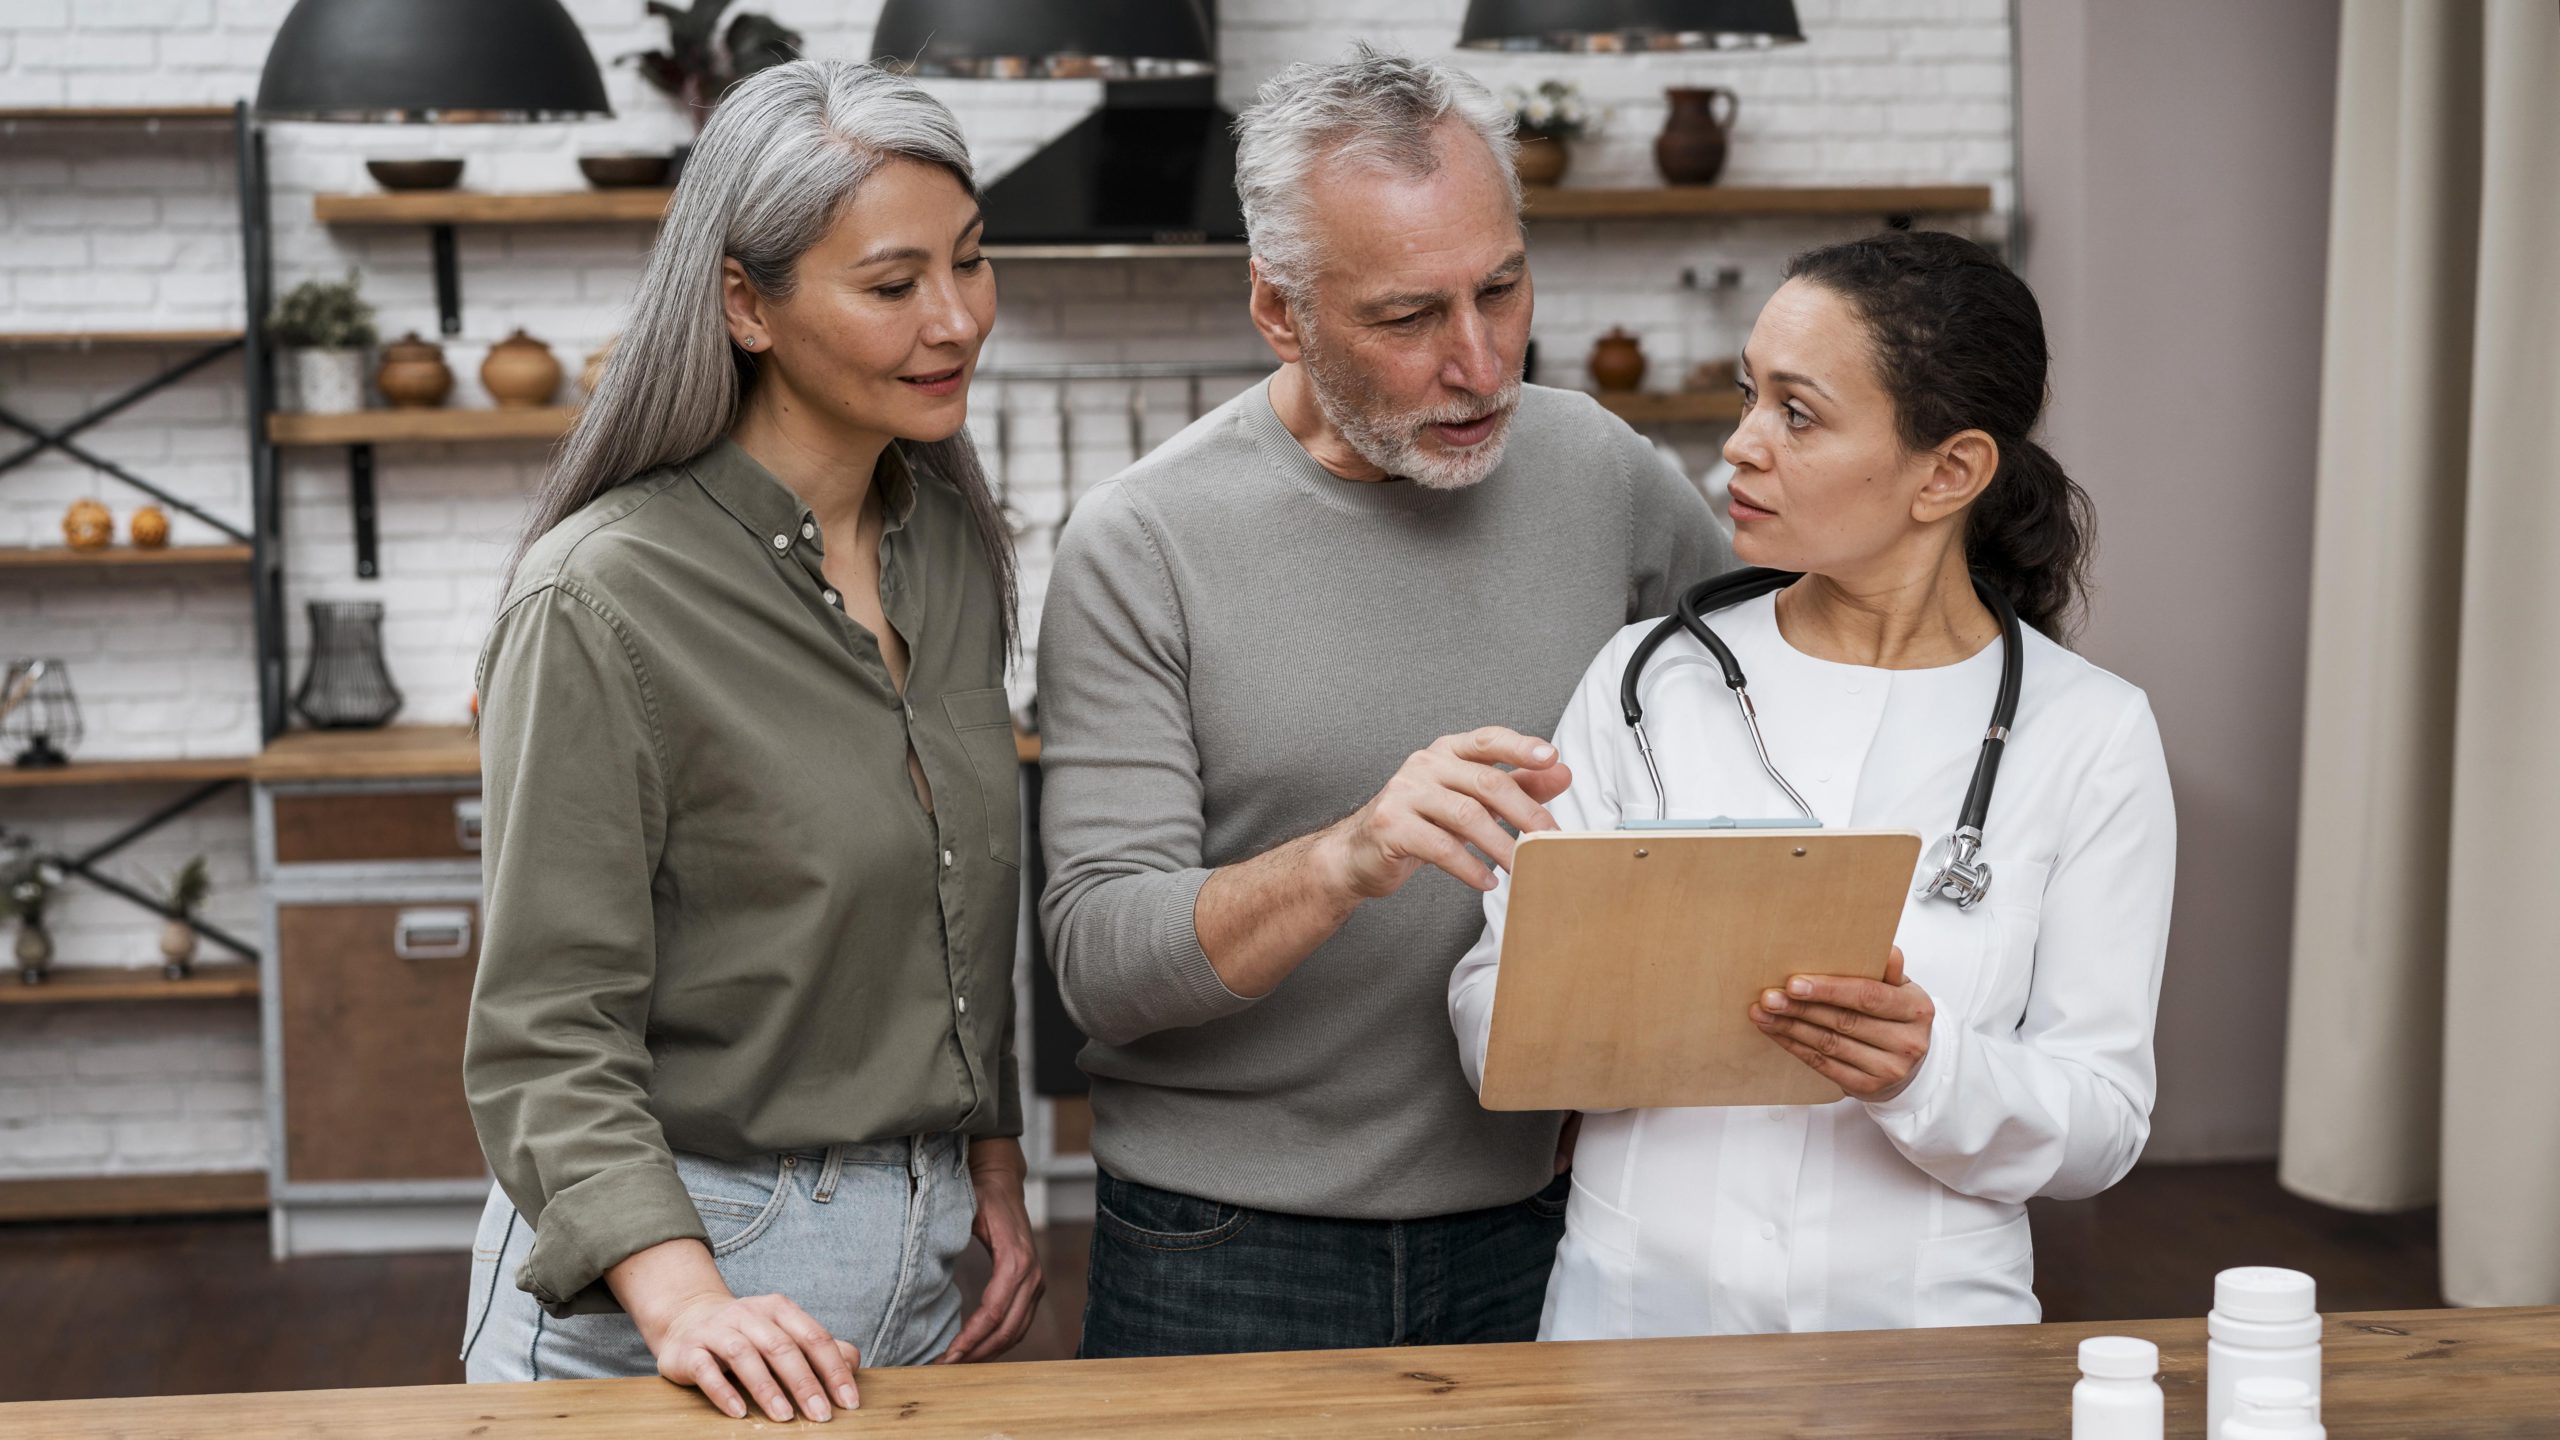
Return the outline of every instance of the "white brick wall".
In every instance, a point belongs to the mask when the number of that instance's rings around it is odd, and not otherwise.
[[[1464,0],[1222,0],[1222,100],[1235,108],[1281,64],[1339,55],[1355,36],[1455,61],[1496,86],[1567,75],[1608,112],[1602,134],[1578,146],[1569,184],[1649,184],[1666,85],[1720,83],[1742,97],[1728,179],[1738,183],[1985,182],[2005,212],[2010,188],[2009,33],[2004,0],[1797,0],[1810,43],[1764,54],[1571,58],[1452,51]],[[238,324],[239,267],[228,129],[0,128],[0,331]],[[247,1005],[0,1010],[0,1174],[255,1166],[255,1027]],[[379,598],[407,722],[460,721],[502,554],[543,457],[538,447],[385,447],[378,453],[382,580],[354,579],[342,453],[289,451],[282,471],[296,654],[304,600]],[[49,577],[0,581],[0,656],[42,652],[68,660],[90,724],[84,757],[241,753],[257,739],[246,587],[221,578],[164,583]],[[359,269],[387,333],[436,330],[428,247],[422,231],[320,228],[309,219],[313,193],[367,189],[365,158],[462,154],[472,189],[577,188],[579,152],[662,148],[683,138],[681,117],[626,66],[607,68],[617,119],[574,126],[433,128],[276,126],[270,139],[277,283]],[[1816,221],[1539,225],[1533,232],[1542,380],[1578,385],[1591,339],[1620,323],[1642,334],[1657,388],[1737,344],[1788,252],[1843,231]],[[0,0],[0,106],[224,102],[252,92],[284,0]],[[1239,261],[1004,264],[991,367],[1097,360],[1264,361],[1243,314]],[[465,335],[447,347],[459,405],[487,404],[475,374],[485,347],[521,325],[552,345],[570,372],[614,330],[649,236],[641,226],[462,230]],[[219,514],[241,515],[247,496],[239,371],[226,361],[84,436],[93,448]],[[1012,498],[1033,524],[1023,551],[1032,624],[1062,497],[1055,385],[979,394],[976,433],[993,454],[997,406],[1009,414]],[[934,82],[959,114],[990,178],[1074,123],[1098,98],[1092,83]],[[162,875],[197,850],[214,858],[216,922],[255,933],[246,802],[226,798],[116,858],[119,873]],[[67,417],[142,377],[154,355],[0,351],[0,402],[41,421]],[[70,461],[51,456],[0,477],[0,544],[56,543],[64,506],[92,494],[125,516],[140,497]],[[54,912],[62,965],[148,963],[157,921],[111,898],[76,886]],[[68,850],[110,834],[165,793],[116,790],[10,800],[0,820]],[[1073,386],[1068,466],[1079,489],[1131,458],[1123,387]],[[878,0],[740,0],[802,30],[819,55],[865,54]],[[638,0],[568,0],[597,55],[609,59],[660,43]],[[1683,267],[1740,266],[1742,290],[1721,299],[1678,288]],[[1147,444],[1181,424],[1182,385],[1150,386]],[[1719,436],[1672,432],[1693,470],[1707,463]],[[181,544],[216,537],[180,516]]]

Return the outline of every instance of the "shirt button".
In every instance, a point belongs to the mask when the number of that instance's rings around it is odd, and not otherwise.
[[[823,594],[824,601],[832,606],[839,604],[839,593],[829,588]]]
[[[1770,1107],[1766,1113],[1769,1120],[1773,1122],[1782,1122],[1788,1117],[1788,1110],[1783,1107]]]
[[[1778,1234],[1778,1228],[1773,1221],[1763,1225],[1761,1231],[1763,1239],[1774,1241]]]
[[[790,541],[788,536],[784,534],[776,534],[773,538],[773,544],[777,551],[787,551],[790,546]]]
[[[814,524],[805,522],[801,528],[802,539],[813,539],[817,536]]]
[[[956,1007],[959,1013],[964,1014],[967,1012],[967,1002],[965,996],[956,997]]]
[[[1863,689],[1862,683],[1852,682],[1847,685],[1846,692],[1851,695],[1857,695],[1862,693]]]
[[[947,849],[941,853],[943,865],[947,868],[954,864],[954,853]]]

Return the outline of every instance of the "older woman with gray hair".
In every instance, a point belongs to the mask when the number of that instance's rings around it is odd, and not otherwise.
[[[1002,676],[1012,642],[1014,577],[1008,534],[963,431],[969,382],[997,305],[967,149],[949,111],[902,78],[863,65],[802,61],[759,72],[724,99],[696,145],[603,378],[540,492],[481,662],[487,905],[463,1081],[496,1182],[475,1247],[463,1356],[472,1381],[662,1374],[742,1417],[751,1403],[777,1422],[856,1405],[855,1367],[988,1358],[1021,1338],[1041,1291],[1022,1195],[1020,1089],[1012,1056],[1012,972],[1019,887],[1016,765]],[[953,1267],[974,1234],[994,1257],[991,1287],[966,1319]]]
[[[1042,626],[1043,837],[1051,865],[1041,913],[1064,1002],[1092,1040],[1079,1060],[1093,1078],[1098,1200],[1082,1351],[1108,1356],[1532,1339],[1562,1223],[1560,1115],[1487,1113],[1467,1084],[1444,1010],[1448,974],[1482,928],[1478,896],[1571,778],[1545,740],[1593,653],[1629,621],[1664,612],[1685,584],[1728,563],[1703,498],[1589,396],[1521,382],[1534,298],[1508,116],[1481,84],[1454,70],[1360,47],[1344,62],[1284,69],[1240,118],[1237,182],[1254,254],[1249,316],[1281,367],[1080,503],[1057,553]]]

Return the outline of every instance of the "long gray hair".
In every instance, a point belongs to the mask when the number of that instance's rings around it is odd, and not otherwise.
[[[975,196],[972,163],[955,119],[939,101],[903,77],[863,63],[801,59],[766,69],[741,82],[720,102],[691,152],[635,294],[633,310],[591,395],[532,500],[526,528],[505,568],[509,583],[531,544],[604,492],[654,468],[685,460],[710,447],[731,429],[760,362],[731,342],[722,305],[722,260],[734,257],[759,293],[780,300],[793,293],[798,258],[819,242],[871,174],[890,159],[906,158],[942,167]],[[1018,582],[1010,532],[965,430],[946,440],[901,446],[920,483],[942,483],[963,497],[999,588],[1008,655],[1015,648]]]

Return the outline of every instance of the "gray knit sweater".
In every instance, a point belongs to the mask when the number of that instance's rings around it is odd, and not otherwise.
[[[1501,466],[1474,488],[1438,493],[1406,481],[1344,482],[1319,467],[1273,413],[1266,382],[1216,410],[1081,502],[1056,555],[1038,648],[1045,772],[1041,828],[1050,872],[1040,914],[1066,1006],[1091,1040],[1080,1061],[1093,1078],[1096,1159],[1116,1176],[1208,1199],[1298,1214],[1407,1219],[1517,1202],[1549,1180],[1558,1116],[1485,1112],[1462,1075],[1446,1008],[1446,979],[1484,924],[1477,892],[1428,867],[1391,897],[1368,902],[1271,995],[1250,1002],[1227,991],[1198,944],[1194,900],[1210,872],[1337,821],[1372,797],[1410,753],[1442,735],[1490,724],[1548,736],[1592,657],[1628,621],[1666,613],[1679,588],[1732,563],[1704,502],[1640,437],[1582,393],[1528,386]]]

